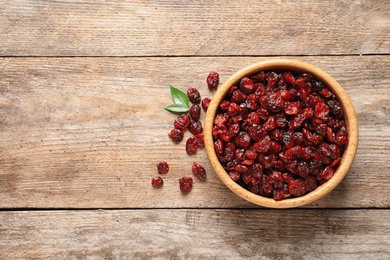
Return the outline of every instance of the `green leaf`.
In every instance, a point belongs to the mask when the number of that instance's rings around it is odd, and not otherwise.
[[[185,106],[189,109],[190,100],[189,99],[186,93],[185,93],[179,89],[174,87],[171,85],[169,85],[172,98],[175,104],[183,106]]]
[[[171,112],[178,113],[185,113],[189,111],[189,107],[186,105],[174,104],[173,104],[166,106],[165,109]]]

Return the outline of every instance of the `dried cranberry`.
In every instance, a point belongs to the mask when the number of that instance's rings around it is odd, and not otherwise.
[[[295,79],[293,75],[290,71],[285,72],[283,74],[283,78],[285,82],[291,85],[294,85],[295,81]]]
[[[184,133],[182,130],[174,128],[174,129],[171,130],[168,134],[169,138],[170,138],[175,142],[179,142],[183,139]]]
[[[196,121],[199,120],[201,113],[201,109],[200,105],[194,104],[192,105],[191,106],[189,111],[189,115],[190,115],[192,120]]]
[[[269,72],[268,75],[267,79],[268,83],[268,87],[272,89],[274,89],[276,86],[278,81],[279,75],[277,73],[273,72]]]
[[[345,128],[343,128],[341,129],[337,132],[335,137],[335,141],[337,145],[341,146],[348,143],[348,134]]]
[[[182,114],[177,117],[174,122],[174,128],[182,130],[186,130],[190,122],[190,119],[188,115],[186,114]]]
[[[186,150],[187,154],[191,155],[192,154],[196,153],[198,148],[198,141],[195,137],[191,136],[193,137],[189,137],[186,142]]]
[[[193,183],[193,179],[190,177],[186,177],[186,176],[179,179],[179,181],[180,191],[184,193],[187,193],[191,191],[192,189]]]
[[[327,117],[329,113],[329,108],[325,103],[321,102],[316,105],[315,110],[314,112],[316,117],[318,118],[322,118],[322,119]]]
[[[235,90],[232,94],[231,101],[237,104],[243,103],[246,98],[246,95],[242,92],[239,90]]]
[[[151,181],[151,183],[154,188],[158,188],[162,187],[164,182],[163,183],[163,179],[159,176],[155,176],[157,177],[153,177]]]
[[[199,92],[199,91],[195,88],[192,87],[187,90],[187,95],[191,103],[195,104],[199,104],[201,100],[201,96]]]
[[[240,131],[238,135],[235,140],[235,144],[239,147],[246,148],[250,145],[251,139],[248,133],[243,131]]]
[[[167,162],[163,161],[161,161],[161,162],[157,164],[157,169],[159,174],[167,174],[169,170],[169,166]]]
[[[339,102],[336,100],[329,100],[327,103],[328,106],[330,111],[334,116],[334,117],[338,119],[343,117],[344,115],[344,113]]]
[[[282,110],[283,110],[284,102],[279,92],[276,92],[272,94],[268,97],[268,101],[267,108],[272,112],[278,112]]]
[[[214,148],[217,154],[222,154],[224,151],[224,144],[222,140],[221,139],[217,139],[214,143]]]
[[[261,71],[251,76],[252,80],[257,83],[257,82],[261,82],[265,80],[266,79],[266,75],[264,71]]]
[[[245,77],[241,79],[240,84],[240,89],[243,93],[247,94],[254,93],[255,91],[255,85],[252,79],[248,78],[249,77]]]
[[[206,179],[206,170],[201,165],[196,162],[193,162],[192,167],[192,171],[195,176],[200,180],[202,181]]]
[[[289,180],[288,186],[289,184],[289,192],[294,196],[299,197],[306,193],[307,191],[307,187],[304,181],[300,179],[294,179],[290,181]]]
[[[202,107],[204,110],[204,111],[208,111],[207,110],[210,104],[211,100],[211,99],[207,97],[203,99],[201,103]]]
[[[218,87],[219,81],[219,74],[216,72],[210,72],[210,73],[207,78],[206,80],[209,90],[214,90]]]
[[[299,102],[286,102],[284,106],[284,113],[290,115],[295,115],[299,113],[300,113],[301,109],[301,103]]]
[[[333,177],[334,173],[333,167],[332,169],[330,166],[327,166],[320,174],[321,178],[328,181],[329,180]]]
[[[270,117],[263,125],[263,130],[266,131],[270,131],[276,128],[277,126],[276,120],[272,117]]]
[[[228,173],[230,177],[233,181],[238,181],[240,179],[241,175],[239,172],[235,171],[231,171]]]
[[[201,121],[191,121],[188,127],[189,132],[193,134],[194,135],[199,134],[203,132],[203,127]]]
[[[305,182],[307,191],[312,191],[317,187],[317,183],[315,178],[312,176],[308,176],[305,178]]]
[[[194,135],[195,140],[196,138],[197,143],[197,147],[200,148],[204,148],[204,135],[202,134],[198,134]]]

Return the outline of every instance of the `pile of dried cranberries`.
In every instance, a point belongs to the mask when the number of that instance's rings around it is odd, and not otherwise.
[[[301,196],[313,190],[318,186],[331,179],[341,160],[341,156],[348,141],[348,135],[343,111],[334,94],[324,84],[308,73],[298,74],[288,71],[261,71],[253,75],[242,78],[237,85],[232,86],[221,103],[215,118],[212,132],[215,150],[220,161],[232,180],[254,193],[277,200]]]

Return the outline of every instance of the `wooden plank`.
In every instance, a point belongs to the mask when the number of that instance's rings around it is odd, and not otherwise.
[[[292,1],[264,0],[230,1],[220,0],[211,2],[193,1],[150,1],[144,0],[108,1],[97,3],[93,0],[79,1],[34,1],[28,0],[6,1],[2,0],[0,12],[0,55],[5,56],[134,56],[229,55],[300,55],[351,54],[390,54],[390,9],[388,3],[382,0],[331,1],[318,1],[300,0]]]
[[[203,259],[207,258],[228,259],[244,259],[248,258],[261,259],[390,259],[390,217],[389,210],[216,210],[166,210],[81,211],[38,211],[0,212],[0,259],[47,259],[51,258],[74,259],[155,259]]]
[[[184,142],[176,145],[167,137],[176,116],[162,109],[171,102],[167,84],[172,84],[184,90],[191,86],[198,87],[203,96],[212,96],[204,82],[207,75],[212,69],[220,72],[222,81],[236,70],[253,62],[266,59],[255,57],[212,57],[191,58],[0,58],[0,164],[0,208],[109,208],[246,207],[254,207],[230,192],[217,178],[210,165],[203,149],[193,156],[186,155]],[[310,207],[378,207],[385,208],[390,206],[390,181],[387,175],[390,169],[389,143],[390,139],[389,109],[390,101],[388,90],[390,83],[390,56],[330,57],[303,57],[302,60],[310,62],[326,70],[340,82],[352,99],[358,115],[360,131],[360,140],[358,153],[349,174],[336,190]],[[193,191],[185,196],[181,195],[177,180],[184,175],[191,175],[191,165],[194,160],[205,166],[209,176],[205,183],[195,181]],[[152,189],[150,179],[156,175],[156,163],[165,159],[171,166],[170,173],[164,176],[165,184],[161,190]]]

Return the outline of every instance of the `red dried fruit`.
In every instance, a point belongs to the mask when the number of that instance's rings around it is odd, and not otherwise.
[[[293,75],[290,71],[285,72],[283,74],[283,78],[285,82],[291,85],[294,85],[295,81],[295,79]]]
[[[163,179],[159,176],[155,176],[157,177],[153,177],[151,181],[151,183],[154,188],[158,188],[162,187],[164,182],[163,183]]]
[[[199,134],[201,134],[203,131],[203,127],[201,121],[191,121],[189,125],[188,126],[188,131],[194,135]]]
[[[191,177],[187,177],[185,176],[180,179],[179,180],[180,191],[184,193],[187,193],[191,191],[193,186],[193,179]]]
[[[307,176],[305,179],[306,188],[308,192],[312,191],[317,187],[317,183],[315,178],[312,176]]]
[[[236,171],[240,173],[243,173],[248,171],[248,167],[244,165],[239,164],[239,166],[238,164],[235,168],[235,172]]]
[[[290,181],[289,180],[288,186],[289,184],[289,191],[291,194],[292,195],[296,197],[299,197],[303,195],[307,192],[307,188],[305,183],[303,180],[299,179],[294,179]]]
[[[190,122],[190,117],[186,114],[182,114],[177,117],[174,122],[174,128],[182,130],[186,130]]]
[[[167,174],[169,171],[169,166],[167,162],[163,161],[159,162],[157,165],[157,169],[159,174]]]
[[[280,92],[276,92],[269,95],[267,102],[268,101],[267,105],[267,109],[272,112],[278,112],[283,110],[284,102],[280,94]]]
[[[210,104],[211,100],[211,99],[207,97],[203,99],[201,103],[202,107],[204,111],[208,111],[207,110]]]
[[[320,173],[320,177],[324,180],[328,180],[327,181],[331,179],[332,178],[334,174],[334,169],[329,166],[328,166]]]
[[[283,133],[282,137],[282,141],[286,148],[290,148],[294,146],[294,132],[290,130],[291,131],[285,131],[287,132]]]
[[[194,135],[195,140],[196,138],[197,143],[197,147],[200,148],[204,148],[204,135],[202,134],[198,134]]]
[[[328,106],[330,111],[334,117],[338,119],[343,117],[344,115],[344,113],[339,102],[336,100],[329,100],[327,103]]]
[[[341,161],[341,157],[339,157],[333,161],[329,166],[329,167],[333,167],[339,165]]]
[[[201,100],[201,96],[199,92],[199,91],[195,88],[192,87],[187,90],[187,95],[191,103],[195,104],[199,104]]]
[[[174,129],[171,130],[168,134],[169,138],[173,140],[173,141],[177,143],[181,141],[182,140],[184,136],[184,132],[182,130],[174,128]]]
[[[279,75],[277,73],[273,72],[269,72],[268,75],[267,80],[268,82],[268,86],[270,89],[274,89],[277,85],[278,79],[279,79]]]
[[[231,101],[237,104],[239,104],[245,101],[246,97],[246,95],[242,92],[240,90],[236,90],[232,93],[231,100]]]
[[[272,143],[269,136],[268,135],[261,139],[253,145],[254,150],[260,153],[264,153],[268,152],[268,151],[271,147]]]
[[[252,80],[257,83],[260,82],[264,81],[266,79],[266,75],[264,71],[261,71],[251,76]]]
[[[192,155],[190,154],[195,154],[197,152],[198,146],[198,140],[194,137],[189,137],[186,142],[186,150],[187,154]]]
[[[272,171],[268,176],[270,181],[273,183],[274,187],[275,188],[279,188],[283,187],[284,183],[284,180],[281,172],[277,171]]]
[[[227,109],[227,114],[232,117],[233,116],[238,115],[236,114],[240,113],[240,106],[237,104],[233,102],[231,103],[230,104]]]
[[[317,118],[319,118],[323,119],[327,117],[329,113],[329,107],[323,102],[321,102],[316,105],[314,113]]]
[[[290,92],[287,90],[282,90],[281,89],[280,94],[284,101],[290,101],[292,97]]]
[[[210,73],[207,78],[206,80],[209,90],[214,90],[218,87],[219,81],[219,74],[216,72],[210,72]]]
[[[262,127],[264,131],[270,131],[276,128],[277,126],[276,120],[272,117],[270,117],[263,125]]]
[[[242,78],[239,85],[240,89],[244,94],[248,94],[256,92],[255,91],[255,86],[253,80],[247,77],[243,77],[245,78]]]
[[[214,148],[217,154],[221,154],[219,155],[223,154],[224,150],[224,144],[222,140],[221,139],[217,139],[214,143]]]
[[[206,170],[200,165],[196,162],[193,162],[192,167],[192,171],[195,176],[200,180],[202,181],[206,179]]]
[[[201,111],[200,105],[194,104],[192,105],[191,106],[189,111],[189,115],[190,115],[192,120],[196,121],[200,119]]]
[[[239,172],[235,171],[232,171],[228,172],[228,173],[230,177],[233,181],[238,181],[240,179],[241,175]]]
[[[321,95],[326,98],[330,98],[335,96],[334,95],[329,89],[323,88],[321,91]]]
[[[244,131],[241,131],[235,139],[235,144],[239,147],[246,148],[250,145],[251,139],[248,133]]]
[[[335,139],[335,143],[340,146],[341,146],[348,143],[348,134],[345,128],[343,126],[336,134]]]
[[[285,102],[284,105],[284,113],[290,115],[296,115],[300,113],[302,109],[302,105],[301,103],[296,101],[297,102]]]

